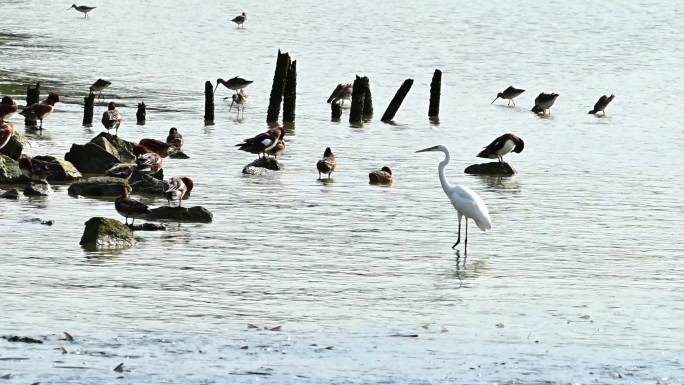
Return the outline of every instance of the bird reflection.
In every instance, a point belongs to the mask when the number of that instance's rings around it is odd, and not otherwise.
[[[471,279],[477,278],[484,269],[486,265],[484,261],[480,259],[476,259],[475,261],[470,264],[467,264],[467,252],[462,255],[460,250],[456,250],[455,255],[456,256],[455,261],[455,270],[451,274],[451,276],[459,280],[459,288],[464,287],[464,281]]]
[[[486,185],[489,190],[520,190],[520,185],[519,181],[515,178],[510,176],[506,176],[484,175],[474,175],[478,178]]]

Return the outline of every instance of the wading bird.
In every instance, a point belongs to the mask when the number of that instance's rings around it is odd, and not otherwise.
[[[172,146],[177,148],[179,150],[181,149],[184,143],[184,141],[183,136],[179,133],[177,128],[173,127],[169,129],[169,133],[166,139],[166,143]]]
[[[486,205],[479,195],[466,186],[449,184],[445,175],[444,171],[450,160],[450,155],[448,150],[444,145],[435,146],[416,151],[417,152],[424,152],[439,151],[445,153],[445,158],[440,162],[438,167],[439,177],[442,187],[458,214],[458,238],[452,249],[456,247],[460,242],[461,238],[461,220],[464,215],[466,219],[465,232],[465,242],[464,251],[467,256],[468,219],[472,219],[483,232],[491,229],[492,225],[488,209]]]
[[[233,94],[231,98],[232,100],[231,105],[230,103],[229,111],[231,111],[234,104],[236,105],[238,117],[239,118],[241,110],[244,118],[244,105],[248,97],[246,93],[243,89],[239,89],[235,94]]]
[[[68,10],[72,9],[72,8],[77,10],[77,11],[82,13],[84,14],[84,18],[87,18],[87,14],[91,11],[97,7],[84,6],[86,5],[84,5],[78,6],[74,4],[71,4],[73,5],[66,10]]]
[[[111,82],[108,81],[100,78],[94,82],[89,88],[90,92],[93,93],[98,93],[98,99],[102,99],[103,98],[102,93],[103,90],[111,85]]]
[[[283,139],[285,132],[282,127],[277,127],[254,137],[243,140],[243,142],[235,145],[239,150],[259,155],[260,158],[262,153],[264,155],[270,150],[277,145],[279,139]]]
[[[327,147],[324,152],[323,158],[318,161],[316,165],[317,169],[319,173],[319,181],[321,178],[321,174],[328,174],[328,180],[331,176],[331,172],[335,171],[336,165],[336,160],[335,156],[330,147]]]
[[[393,174],[390,168],[384,165],[380,170],[376,170],[369,173],[369,183],[379,185],[391,185],[393,182]]]
[[[9,96],[4,96],[0,103],[0,122],[5,120],[18,111],[18,107],[15,101]]]
[[[49,115],[54,109],[54,105],[59,101],[59,95],[53,92],[48,95],[47,99],[42,102],[33,104],[24,108],[20,114],[26,117],[34,119],[38,119],[40,122],[39,130],[42,131],[42,125],[43,119]]]
[[[609,95],[611,96],[607,96],[605,95],[601,96],[595,104],[593,109],[587,112],[590,114],[597,114],[598,112],[602,112],[602,115],[605,116],[605,109],[608,105],[614,98],[613,94]]]
[[[507,99],[508,101],[508,105],[510,105],[512,101],[514,107],[515,105],[514,98],[515,98],[520,95],[526,90],[522,89],[518,89],[513,87],[514,86],[508,86],[504,91],[497,94],[497,97],[489,104],[493,104],[498,98]]]
[[[481,158],[498,159],[501,164],[503,161],[503,156],[511,152],[519,153],[523,151],[524,143],[522,139],[516,135],[511,133],[507,133],[497,138],[482,150],[477,156]]]
[[[244,24],[246,20],[246,13],[242,11],[241,15],[239,15],[233,18],[231,21],[237,24],[237,28],[242,27],[244,28]]]
[[[214,89],[214,94],[220,84],[231,90],[236,91],[246,87],[253,82],[236,76],[236,77],[230,79],[226,81],[221,78],[217,79],[217,83]]]
[[[9,141],[15,133],[16,129],[15,125],[11,122],[0,121],[0,149],[2,149]]]
[[[547,110],[550,116],[550,108],[554,103],[559,94],[553,93],[548,94],[541,92],[535,99],[535,106],[530,110],[538,114],[545,115]]]
[[[138,201],[131,198],[127,187],[123,186],[121,194],[115,201],[115,208],[118,213],[126,218],[126,225],[128,225],[127,218],[132,218],[131,226],[133,225],[136,218],[141,218],[150,213],[148,206]]]
[[[181,202],[184,197],[191,192],[194,187],[194,184],[191,178],[187,177],[171,177],[168,182],[168,187],[165,193],[170,207],[172,201],[178,201],[178,206],[181,207],[182,206]]]
[[[345,100],[351,100],[353,90],[353,85],[349,83],[344,85],[339,83],[336,88],[332,93],[328,99],[326,103],[338,103],[342,106]]]
[[[23,175],[31,181],[39,182],[43,183],[47,183],[47,179],[49,175],[49,167],[47,162],[32,158],[30,155],[22,154],[19,160],[18,165]]]
[[[101,121],[108,133],[110,129],[115,129],[115,136],[118,136],[118,129],[120,125],[123,120],[123,117],[119,111],[118,111],[116,103],[112,101],[108,105],[108,109],[103,114]]]

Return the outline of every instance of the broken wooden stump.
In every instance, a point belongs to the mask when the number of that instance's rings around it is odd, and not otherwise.
[[[364,92],[363,103],[363,110],[362,114],[364,118],[368,119],[372,117],[373,113],[372,97],[369,84],[369,79],[366,75],[361,79],[363,79]]]
[[[206,80],[205,85],[205,110],[204,117],[205,125],[214,125],[214,90],[211,82]]]
[[[331,121],[335,121],[336,122],[340,121],[342,112],[341,104],[339,103],[331,103]]]
[[[385,123],[391,122],[402,103],[404,99],[409,91],[413,83],[413,79],[406,79],[397,91],[386,110],[381,119]]]
[[[277,122],[280,114],[280,105],[282,101],[285,89],[285,85],[287,74],[291,64],[289,53],[282,53],[278,49],[278,53],[271,91],[270,95],[266,122]]]
[[[146,121],[146,106],[144,102],[140,102],[137,106],[136,117],[137,121],[137,125],[145,125]]]
[[[441,83],[442,73],[439,69],[435,69],[431,83],[430,88],[430,99],[429,103],[428,116],[431,121],[435,122],[439,122],[439,112],[441,92]]]
[[[90,92],[88,96],[84,97],[84,107],[82,125],[86,127],[90,127],[92,126],[94,110],[95,94]]]
[[[283,123],[294,123],[295,119],[296,90],[297,75],[296,67],[296,60],[292,61],[287,72],[284,89],[283,110]]]
[[[349,121],[351,123],[360,123],[362,120],[364,102],[365,90],[363,77],[362,79],[357,74],[353,84],[352,93],[351,106],[350,110]]]
[[[40,83],[37,81],[35,87],[27,86],[26,107],[30,106],[40,101]],[[36,126],[36,121],[34,118],[26,117],[25,120],[25,126]]]

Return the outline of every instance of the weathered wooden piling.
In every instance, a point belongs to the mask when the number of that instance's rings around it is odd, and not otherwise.
[[[349,123],[358,123],[362,121],[365,91],[364,82],[363,78],[356,75],[353,85],[352,92],[351,105],[349,117]]]
[[[209,81],[205,81],[205,110],[204,117],[205,125],[214,125],[214,95],[212,83]]]
[[[283,109],[283,123],[294,123],[295,119],[296,90],[297,77],[296,65],[296,60],[292,61],[287,73],[286,78],[284,90]]]
[[[363,117],[368,118],[372,117],[373,113],[372,97],[369,84],[369,79],[366,75],[361,79],[363,79],[364,92],[363,105]]]
[[[137,106],[136,117],[137,121],[137,125],[145,125],[146,121],[146,106],[144,102],[140,102]]]
[[[413,79],[406,79],[397,91],[386,110],[381,119],[384,123],[391,122],[410,89],[413,83]]]
[[[95,94],[92,92],[90,92],[89,95],[84,97],[84,105],[82,125],[88,127],[92,126],[94,110]]]
[[[288,53],[282,53],[278,49],[278,54],[269,101],[269,104],[267,112],[267,122],[277,122],[280,112],[280,105],[283,97],[288,70],[290,67],[291,61]]]
[[[27,88],[26,107],[36,103],[40,102],[40,83],[37,81],[35,87],[33,88],[29,85]],[[25,119],[25,126],[34,126],[37,124],[35,119],[27,117]]]
[[[341,120],[342,109],[340,104],[335,102],[331,103],[331,120],[336,122]]]
[[[428,117],[432,120],[438,120],[439,115],[439,111],[441,92],[441,83],[442,73],[439,69],[435,69],[432,79],[430,87],[430,97],[428,113]]]

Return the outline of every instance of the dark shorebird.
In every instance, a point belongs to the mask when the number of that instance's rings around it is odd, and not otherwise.
[[[106,130],[109,132],[110,129],[115,129],[115,136],[118,136],[118,129],[120,125],[123,120],[123,116],[121,114],[117,109],[116,103],[112,101],[108,105],[108,109],[103,114],[101,121]]]
[[[244,24],[246,20],[246,13],[242,11],[241,15],[239,15],[233,18],[231,21],[237,24],[237,28],[242,27],[244,28]]]
[[[16,128],[14,124],[10,122],[0,121],[0,149],[2,149],[9,141],[16,131]]]
[[[89,88],[89,89],[91,93],[98,93],[98,98],[102,98],[102,91],[106,88],[111,85],[111,82],[107,81],[103,79],[100,78],[92,84]]]
[[[514,98],[515,98],[520,95],[526,90],[522,89],[518,89],[512,86],[508,86],[504,91],[497,94],[497,97],[489,104],[493,104],[498,98],[507,99],[508,101],[508,105],[510,105],[512,101],[514,107],[515,105]]]
[[[598,112],[602,112],[602,115],[605,116],[605,109],[608,105],[614,98],[613,94],[609,95],[611,96],[607,96],[605,95],[601,96],[595,104],[593,109],[587,112],[590,114],[597,114]]]
[[[254,82],[236,76],[236,77],[230,79],[226,81],[221,78],[217,79],[217,83],[214,89],[214,93],[215,93],[220,83],[227,88],[236,91],[245,87]]]
[[[146,173],[154,174],[158,172],[163,168],[164,160],[159,154],[150,151],[141,145],[136,145],[133,151],[136,156],[136,167],[138,171]]]
[[[5,120],[18,111],[18,107],[16,103],[12,98],[8,96],[4,96],[0,103],[0,122]]]
[[[351,100],[352,92],[353,92],[353,88],[352,84],[348,83],[344,85],[342,84],[338,84],[334,91],[331,94],[326,103],[338,103],[343,106],[345,100]]]
[[[181,149],[184,143],[184,139],[182,135],[179,133],[177,128],[173,127],[169,129],[169,133],[166,139],[166,143],[172,146],[177,148],[179,150]]]
[[[24,108],[20,114],[26,117],[39,120],[40,124],[39,128],[42,132],[42,125],[43,119],[49,115],[54,109],[54,105],[59,101],[59,95],[53,92],[49,94],[46,100],[42,102],[33,104]]]
[[[503,156],[511,152],[519,153],[523,151],[524,143],[522,139],[516,135],[511,133],[507,133],[497,138],[482,150],[477,156],[483,158],[498,159],[501,164],[503,161]]]
[[[173,177],[168,180],[168,187],[165,193],[170,207],[172,201],[178,201],[178,207],[182,206],[181,202],[184,197],[191,192],[194,187],[194,183],[191,178],[187,177]]]
[[[47,179],[49,175],[49,169],[48,162],[38,160],[31,157],[25,154],[21,154],[18,165],[23,175],[31,181],[34,181],[43,183],[47,183]]]
[[[239,150],[259,155],[261,158],[261,154],[265,154],[277,145],[278,141],[284,137],[285,133],[284,129],[281,127],[277,127],[254,137],[243,140],[243,142],[235,145]]]
[[[84,5],[78,6],[74,4],[72,4],[72,6],[68,8],[68,10],[72,9],[72,8],[77,10],[77,11],[82,13],[84,14],[84,18],[87,18],[87,14],[91,11],[97,7],[84,6],[86,5]]]
[[[390,185],[393,183],[393,176],[392,172],[390,168],[385,165],[382,169],[373,171],[369,175],[369,184]]]
[[[164,158],[165,158],[179,151],[179,149],[173,145],[163,141],[155,139],[148,138],[144,138],[139,141],[139,145],[149,151],[157,154]]]
[[[143,217],[150,213],[148,206],[138,201],[131,198],[127,188],[125,185],[122,189],[121,195],[115,201],[115,208],[118,213],[126,218],[126,225],[128,225],[127,219],[132,217],[132,221],[131,225],[133,225],[135,219]]]
[[[336,158],[330,147],[327,147],[324,152],[323,158],[318,161],[316,165],[317,169],[319,173],[319,181],[321,178],[321,174],[328,174],[328,179],[330,179],[332,173],[336,168]]]
[[[283,154],[287,149],[287,144],[281,137],[275,146],[266,152],[266,154],[272,156],[277,159],[277,157]]]
[[[550,115],[550,108],[554,103],[559,94],[553,93],[548,94],[541,92],[535,99],[535,106],[530,110],[538,114],[545,115],[547,110]]]

